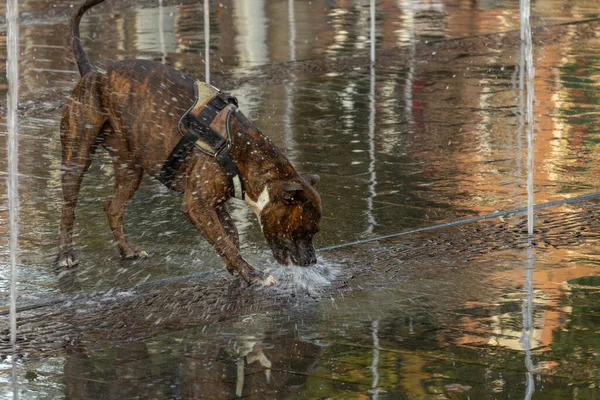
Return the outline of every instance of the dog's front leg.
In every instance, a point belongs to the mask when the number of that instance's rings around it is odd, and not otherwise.
[[[262,272],[255,269],[241,257],[238,247],[230,237],[228,233],[221,223],[217,209],[204,199],[199,198],[191,191],[186,191],[182,208],[185,215],[190,221],[201,233],[208,242],[212,245],[223,260],[226,265],[228,271],[232,274],[237,273],[248,283],[258,280],[262,280],[266,278]]]
[[[234,243],[239,253],[240,246],[239,239],[239,235],[235,224],[233,219],[230,215],[225,206],[225,203],[217,207],[216,211],[222,226],[223,226],[228,235],[229,239]]]

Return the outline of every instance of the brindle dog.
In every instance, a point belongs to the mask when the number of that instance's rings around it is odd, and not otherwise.
[[[84,12],[105,0],[86,0],[76,11],[71,20],[71,30],[74,54],[81,77],[64,109],[61,122],[63,206],[61,220],[59,252],[56,264],[67,269],[75,265],[72,240],[75,208],[83,177],[91,163],[91,157],[98,146],[105,147],[113,161],[115,180],[113,192],[106,201],[106,215],[123,258],[144,258],[149,254],[126,238],[123,223],[125,207],[138,188],[144,172],[154,178],[181,137],[177,127],[180,118],[194,101],[194,80],[180,72],[159,63],[141,60],[128,60],[108,63],[104,72],[95,70],[80,43],[79,25]],[[278,148],[239,112],[232,114],[229,127],[232,134],[231,151],[246,189],[246,201],[257,216],[264,235],[277,261],[283,264],[290,262],[303,266],[316,263],[316,256],[312,239],[319,229],[322,212],[320,197],[314,186],[320,178],[316,175],[300,176]],[[182,212],[218,252],[230,273],[239,275],[248,282],[263,278],[265,283],[274,283],[273,279],[254,269],[240,254],[238,233],[224,205],[231,195],[228,179],[215,158],[194,148],[177,172],[172,189],[183,195]],[[225,129],[224,109],[210,126],[217,131]]]

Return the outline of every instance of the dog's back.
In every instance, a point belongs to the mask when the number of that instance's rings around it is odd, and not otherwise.
[[[194,81],[182,73],[162,64],[144,60],[127,60],[125,61],[111,62],[107,66],[100,90],[110,127],[127,142],[130,149],[134,149],[134,155],[147,174],[153,176],[157,174],[162,164],[179,140],[177,125],[179,119],[194,101]]]

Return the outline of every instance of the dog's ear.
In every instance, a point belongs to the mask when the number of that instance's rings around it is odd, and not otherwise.
[[[283,190],[282,196],[283,200],[287,203],[299,202],[303,203],[307,200],[306,198],[305,191],[301,184],[296,182],[291,181],[287,181],[282,183],[282,192]]]
[[[320,180],[320,176],[316,174],[307,174],[302,176],[304,180],[305,180],[310,183],[311,186],[315,187],[316,185]]]

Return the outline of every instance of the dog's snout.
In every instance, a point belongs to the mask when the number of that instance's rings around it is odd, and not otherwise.
[[[316,254],[313,253],[305,257],[302,257],[298,263],[299,266],[309,266],[315,264],[317,261]]]
[[[312,242],[307,243],[298,243],[293,262],[297,265],[302,266],[309,266],[315,264],[317,261],[316,253]]]
[[[305,267],[315,264],[317,260],[316,252],[313,244],[311,240],[300,240],[294,241],[277,238],[269,241],[270,246],[277,261],[281,264],[287,264],[290,262],[295,265]]]

